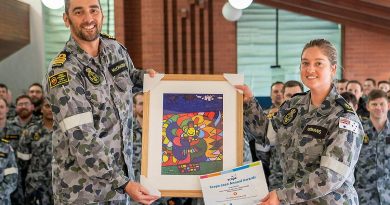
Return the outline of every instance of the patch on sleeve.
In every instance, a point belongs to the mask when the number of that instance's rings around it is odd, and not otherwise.
[[[65,71],[49,76],[48,79],[50,88],[53,88],[62,85],[66,85],[68,84],[70,80],[69,79],[68,72],[66,71]]]
[[[0,152],[0,158],[7,158],[8,154],[3,152]]]
[[[314,137],[314,138],[319,139],[323,139],[327,135],[328,131],[325,127],[323,127],[315,125],[306,125],[306,126],[303,131],[302,134],[307,134]]]
[[[38,141],[41,137],[39,133],[35,133],[33,137],[33,139],[34,141]]]
[[[115,76],[120,73],[126,70],[128,70],[126,63],[124,60],[122,60],[114,64],[109,66],[108,69],[112,76]]]
[[[53,60],[52,64],[52,68],[55,68],[62,67],[64,63],[65,63],[68,58],[69,54],[69,52],[63,51]]]
[[[368,145],[369,143],[369,137],[366,133],[363,138],[363,143],[364,145]]]
[[[353,132],[357,134],[359,133],[359,123],[353,121],[344,117],[340,117],[339,122],[339,128],[345,129]]]

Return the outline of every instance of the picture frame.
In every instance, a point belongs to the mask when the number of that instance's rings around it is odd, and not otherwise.
[[[210,75],[158,74],[152,78],[146,75],[144,81],[143,122],[141,173],[154,187],[160,191],[162,196],[181,197],[202,197],[199,176],[206,174],[229,169],[242,165],[243,161],[243,100],[241,91],[237,90],[234,85],[243,84],[243,76],[236,74]]]

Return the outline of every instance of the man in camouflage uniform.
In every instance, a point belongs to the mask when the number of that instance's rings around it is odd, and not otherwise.
[[[41,107],[42,120],[32,126],[23,133],[19,142],[19,146],[18,155],[23,157],[24,160],[20,160],[21,168],[27,170],[27,174],[25,182],[26,190],[25,192],[26,196],[26,204],[31,205],[48,205],[53,204],[52,196],[51,175],[52,143],[52,137],[53,117],[50,106],[46,100]]]
[[[275,191],[281,204],[292,204],[296,203],[309,204],[358,204],[357,194],[353,187],[354,180],[353,173],[354,167],[357,161],[362,141],[363,131],[358,117],[348,104],[337,92],[335,86],[318,108],[312,106],[310,100],[311,92],[300,94],[287,101],[281,106],[277,115],[272,118],[272,129],[276,134],[276,148],[280,155],[280,162],[283,173],[283,186]],[[246,125],[255,136],[265,136],[269,121],[260,106],[253,97],[246,101],[244,108],[244,118]],[[265,137],[257,141],[258,144],[265,144],[270,142]],[[270,129],[266,134],[270,135]]]
[[[11,205],[10,194],[17,188],[18,172],[17,165],[14,152],[11,146],[7,144],[7,141],[1,138],[0,143],[0,204],[3,205]]]
[[[4,130],[6,123],[7,118],[8,106],[7,102],[4,98],[0,97],[0,204],[7,205],[11,204],[10,195],[16,188],[17,186],[18,172],[17,165],[14,152],[11,146],[8,144],[8,140],[2,139],[5,133]]]
[[[390,205],[390,123],[387,117],[387,113],[389,109],[389,103],[385,92],[378,90],[372,90],[368,96],[367,108],[370,113],[369,119],[362,122],[364,130],[366,134],[363,139],[363,144],[356,170],[356,181],[355,186],[359,196],[359,200],[361,204]]]
[[[24,158],[18,155],[19,143],[20,138],[22,133],[27,129],[33,125],[37,120],[37,119],[33,114],[34,107],[30,97],[26,95],[20,95],[16,100],[16,110],[17,116],[9,121],[4,129],[5,134],[4,134],[3,138],[11,145],[13,149],[16,153],[16,160],[19,166],[19,160]],[[18,184],[17,189],[13,192],[11,196],[12,204],[18,205],[25,205],[25,188],[24,183],[26,175],[26,170],[24,170],[19,167]]]
[[[139,184],[132,181],[127,174],[132,175],[132,106],[131,91],[133,86],[142,87],[144,71],[135,69],[127,52],[114,38],[100,34],[103,18],[100,2],[96,0],[65,0],[65,12],[63,16],[65,25],[70,28],[71,36],[61,53],[51,63],[45,84],[46,97],[51,105],[54,117],[53,136],[53,160],[52,164],[53,174],[53,191],[55,204],[86,204],[90,203],[105,204],[123,204],[126,198],[125,192],[130,195],[133,199],[142,203],[149,203],[158,197],[149,195],[147,190]],[[155,72],[151,69],[149,73],[152,77]]]

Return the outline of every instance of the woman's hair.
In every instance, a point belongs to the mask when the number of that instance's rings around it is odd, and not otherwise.
[[[325,55],[327,56],[332,66],[337,64],[337,51],[334,45],[328,41],[324,39],[315,39],[313,40],[312,40],[305,45],[302,51],[301,56],[302,57],[304,51],[309,48],[313,47],[317,47],[321,49],[324,54]]]

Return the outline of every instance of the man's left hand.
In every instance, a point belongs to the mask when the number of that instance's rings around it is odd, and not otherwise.
[[[156,74],[158,73],[153,69],[146,69],[146,71],[149,75],[149,76],[153,78],[155,75]]]

